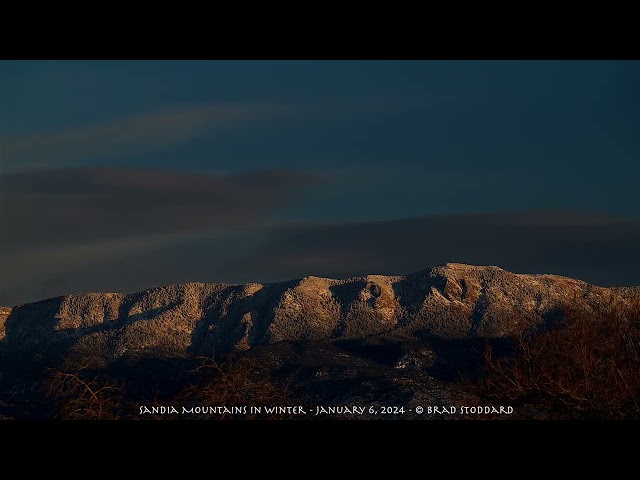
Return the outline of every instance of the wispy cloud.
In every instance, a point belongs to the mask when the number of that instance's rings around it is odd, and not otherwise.
[[[299,187],[318,181],[320,177],[305,173],[283,170],[256,171],[233,175],[215,176],[181,172],[135,169],[85,168],[27,172],[6,174],[3,179],[1,221],[3,234],[0,240],[0,246],[5,252],[83,244],[101,241],[200,231],[219,231],[261,224],[267,215],[279,206],[292,200],[292,196]]]
[[[296,104],[217,104],[169,108],[152,112],[146,112],[93,123],[42,131],[17,133],[0,136],[0,167],[6,171],[43,169],[53,164],[59,167],[66,167],[87,165],[87,159],[157,152],[174,145],[194,139],[201,135],[214,133],[227,129],[286,118],[330,118],[349,113],[374,114],[391,110],[420,108],[451,99],[428,100],[422,99],[373,99],[366,101],[336,102]]]
[[[211,105],[177,109],[172,109],[124,117],[113,120],[49,131],[24,133],[4,137],[1,141],[2,162],[6,168],[13,170],[41,167],[60,160],[64,166],[74,165],[88,157],[115,154],[157,151],[171,145],[192,139],[202,133],[254,120],[268,120],[291,114],[295,109],[289,106],[275,105]]]
[[[551,273],[570,276],[600,285],[640,284],[640,255],[637,246],[640,242],[640,220],[568,211],[530,211],[507,213],[429,216],[404,220],[324,225],[302,225],[279,229],[249,221],[236,233],[223,229],[213,234],[197,230],[172,234],[149,234],[144,237],[109,237],[86,244],[39,245],[13,253],[0,249],[3,282],[0,286],[0,304],[15,304],[73,292],[90,291],[119,291],[132,292],[158,285],[193,281],[216,282],[270,282],[314,275],[334,277],[344,277],[368,274],[407,274],[430,266],[447,262],[496,265],[512,271],[526,273]]]

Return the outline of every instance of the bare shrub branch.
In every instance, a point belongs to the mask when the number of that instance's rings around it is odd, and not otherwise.
[[[269,372],[259,366],[254,359],[246,358],[233,359],[230,355],[225,362],[220,363],[209,357],[199,357],[200,364],[192,371],[199,374],[197,381],[186,388],[178,395],[178,400],[184,404],[216,406],[287,406],[289,401],[288,387],[274,384],[269,380]],[[282,418],[282,415],[270,414],[272,415],[245,415],[244,419],[263,418]],[[227,418],[222,415],[214,418]]]
[[[485,375],[479,390],[488,397],[508,401],[532,412],[545,411],[546,417],[559,418],[601,418],[605,419],[640,418],[640,301],[626,302],[613,296],[596,311],[588,312],[565,309],[563,324],[542,332],[526,332],[513,338],[514,354],[496,358],[491,346],[487,345],[484,355],[485,365]]]
[[[70,362],[65,361],[62,369],[52,368],[47,369],[49,375],[44,384],[44,389],[47,396],[56,403],[59,409],[58,418],[76,420],[94,420],[119,419],[123,396],[123,386],[108,378],[103,375],[95,374],[90,374],[89,363],[72,366]]]

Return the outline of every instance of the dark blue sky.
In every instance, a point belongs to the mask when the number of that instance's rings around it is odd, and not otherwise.
[[[479,256],[473,251],[473,232],[465,232],[469,241],[444,257],[422,258],[414,252],[393,252],[370,230],[351,240],[368,244],[377,260],[337,252],[311,241],[294,265],[279,244],[306,231],[332,232],[363,223],[397,225],[393,220],[405,220],[403,235],[424,237],[425,249],[440,232],[408,227],[412,220],[436,217],[459,223],[461,215],[485,215],[519,213],[520,223],[537,232],[550,221],[559,232],[549,238],[564,238],[573,223],[601,228],[583,241],[593,246],[607,236],[606,249],[628,244],[635,234],[613,230],[610,223],[635,222],[640,218],[640,62],[595,61],[95,61],[0,62],[1,249],[8,271],[0,287],[0,303],[15,303],[60,293],[100,289],[129,290],[178,281],[272,281],[305,274],[407,273],[427,267],[422,261],[454,261],[461,258],[526,271],[574,275],[598,283],[640,283],[630,269],[638,259],[633,250],[596,268],[599,259],[588,258],[572,270],[560,261],[529,263],[499,256],[511,240],[499,236],[505,247]],[[548,212],[544,220],[531,210]],[[396,261],[401,253],[414,256]]]

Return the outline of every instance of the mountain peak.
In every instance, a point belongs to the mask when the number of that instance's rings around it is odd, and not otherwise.
[[[580,308],[588,311],[597,304],[615,297],[622,301],[640,295],[639,289],[609,289],[590,285],[580,281],[560,276],[515,274],[494,266],[477,266],[460,263],[445,263],[405,276],[368,275],[341,280],[312,276],[293,281],[268,284],[251,283],[242,285],[215,283],[191,283],[162,286],[127,295],[119,293],[89,293],[68,295],[30,304],[0,309],[0,353],[11,351],[26,355],[54,355],[66,351],[88,352],[108,363],[124,356],[132,360],[141,358],[176,357],[248,349],[255,345],[287,341],[359,338],[371,336],[411,337],[428,335],[446,338],[501,337],[532,325],[555,321],[565,307]]]

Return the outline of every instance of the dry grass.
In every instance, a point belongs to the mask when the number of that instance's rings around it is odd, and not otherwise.
[[[616,419],[640,418],[640,302],[625,303],[614,297],[595,312],[589,313],[566,309],[563,324],[542,332],[524,332],[513,339],[514,355],[498,357],[493,350],[488,344],[485,353],[485,377],[479,385],[479,390],[483,395],[512,405],[522,414],[531,418],[583,418]]]

